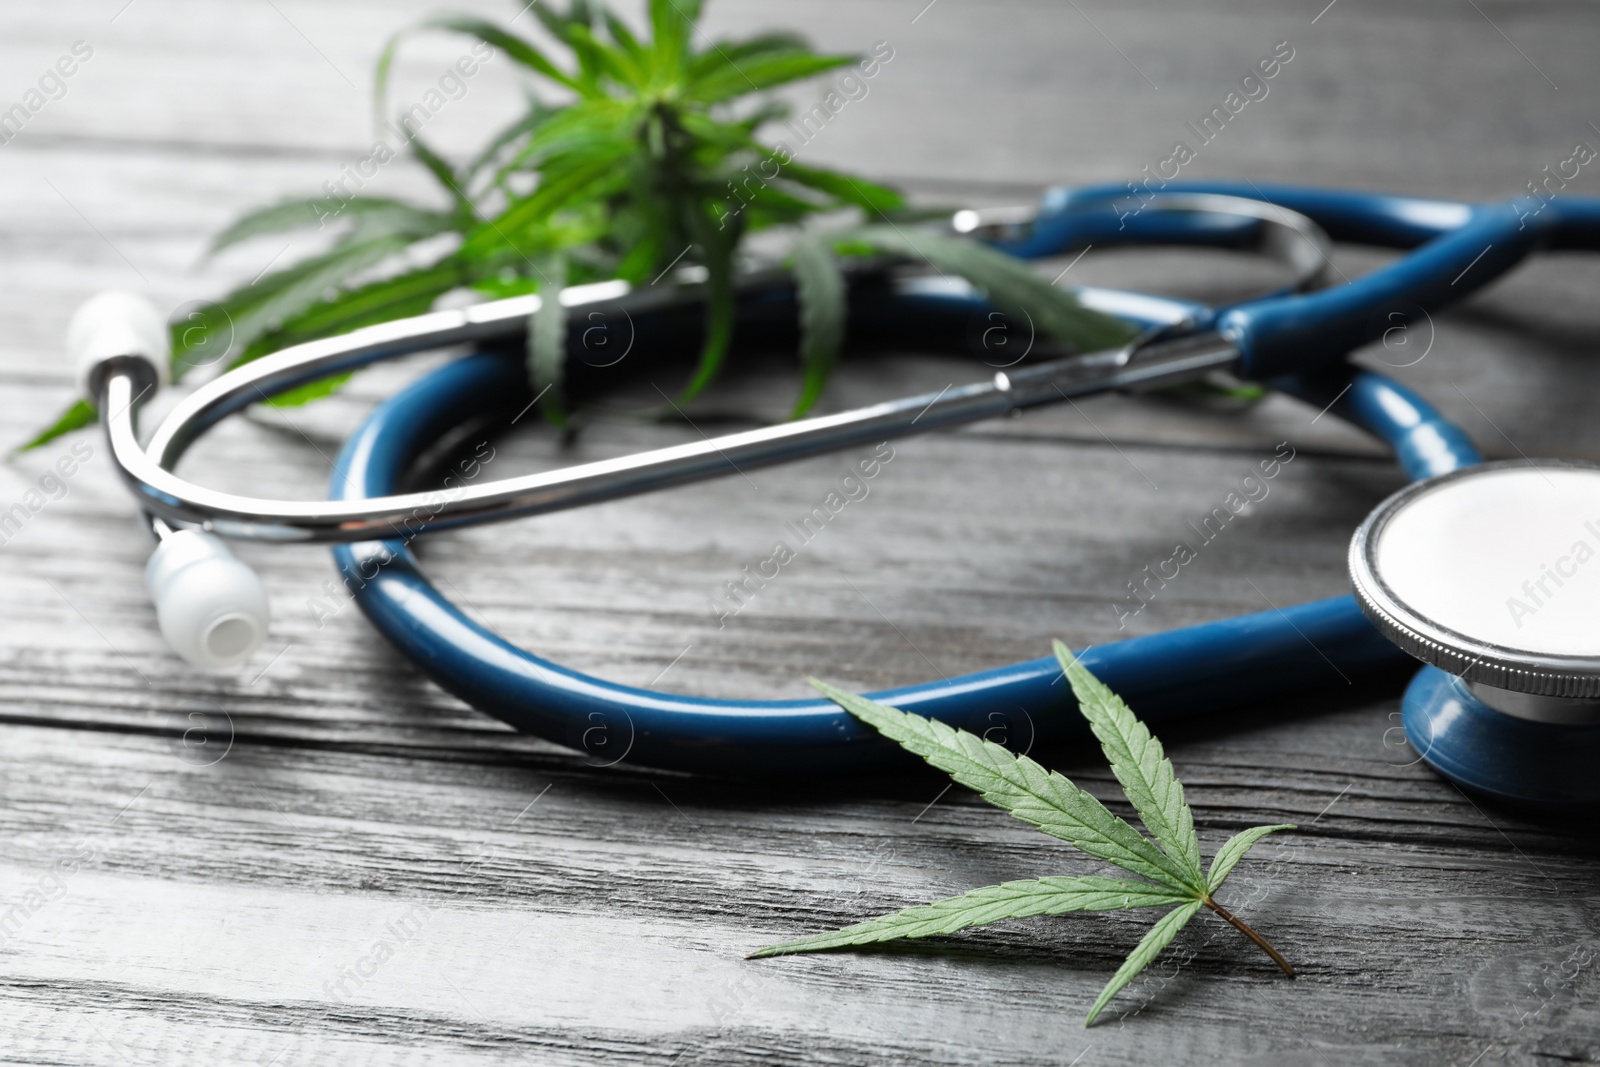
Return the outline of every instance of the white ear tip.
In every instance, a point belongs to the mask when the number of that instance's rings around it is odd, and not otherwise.
[[[88,394],[94,370],[108,359],[129,356],[142,357],[154,369],[159,385],[166,385],[170,376],[170,336],[165,316],[145,297],[124,291],[105,291],[91,298],[76,310],[67,328],[67,350],[75,365],[80,387]]]
[[[146,583],[155,605],[162,634],[174,651],[192,664],[205,668],[223,668],[239,665],[249,659],[266,637],[269,621],[268,599],[259,578],[252,569],[232,555],[220,537],[198,531],[182,530],[161,541],[146,568]]]

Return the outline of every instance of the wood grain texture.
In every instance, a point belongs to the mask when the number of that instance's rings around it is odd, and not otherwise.
[[[1537,822],[1466,797],[1425,769],[1401,740],[1393,684],[1354,690],[1335,677],[1307,698],[1162,727],[1209,852],[1244,825],[1293,820],[1303,829],[1262,843],[1230,880],[1225,903],[1270,936],[1302,973],[1292,984],[1224,924],[1204,916],[1086,1032],[1082,1013],[1152,916],[1078,916],[1010,923],[935,942],[814,958],[743,961],[754,947],[1005,878],[1097,871],[1095,864],[925,774],[765,786],[590,767],[562,746],[515,734],[431,687],[346,608],[321,622],[308,605],[334,573],[322,551],[244,549],[274,598],[273,640],[239,675],[197,675],[162,649],[140,579],[145,550],[96,438],[94,456],[0,554],[0,1060],[21,1063],[537,1063],[1514,1064],[1600,1060],[1600,855],[1591,826]],[[1055,635],[1077,645],[1115,640],[1121,587],[1281,440],[1299,450],[1270,494],[1128,627],[1145,633],[1340,592],[1348,531],[1401,479],[1369,440],[1284,397],[1238,412],[1148,398],[1109,398],[901,444],[880,479],[745,611],[720,630],[706,600],[830,488],[848,456],[427,542],[424,563],[465,607],[510,638],[614,680],[718,696],[793,697],[812,673],[863,689],[1040,656]],[[1264,99],[1195,161],[1193,175],[1326,183],[1463,197],[1507,196],[1586,139],[1600,77],[1590,55],[1600,19],[1586,3],[1214,3],[724,2],[711,6],[711,33],[794,26],[833,48],[892,41],[896,59],[807,153],[905,183],[928,202],[1026,202],[1048,183],[1132,179],[1278,40],[1297,55]],[[0,53],[12,97],[74,40],[92,41],[96,57],[0,153],[0,437],[18,441],[71,393],[58,338],[73,305],[101,286],[140,287],[172,308],[253,276],[285,248],[267,241],[201,266],[205,238],[243,208],[313,191],[370,138],[367,72],[385,37],[435,4],[76,0],[0,13]],[[1426,359],[1393,372],[1459,419],[1489,453],[1599,457],[1594,260],[1539,261],[1439,321]],[[258,412],[220,428],[184,469],[209,484],[306,497],[327,483],[329,454],[370,405],[428,362],[367,372],[339,399],[282,416]],[[605,423],[567,447],[538,429],[501,440],[494,473],[536,469],[694,438],[689,428]],[[908,352],[849,363],[826,399],[831,408],[981,377],[981,364]],[[1217,298],[1231,262],[1091,252],[1072,277]],[[706,396],[696,417],[721,428],[739,411],[782,412],[798,383],[786,366],[758,365]],[[445,148],[469,145],[497,120],[510,72],[492,65],[439,130]],[[401,95],[456,57],[460,42],[436,38],[403,54]],[[0,507],[18,499],[66,445],[0,466]],[[1099,754],[1073,750],[1059,766],[1122,811]],[[381,192],[422,195],[422,177],[397,163]],[[1340,248],[1337,265],[1353,276],[1383,257]],[[513,6],[465,0],[454,5],[509,19]]]

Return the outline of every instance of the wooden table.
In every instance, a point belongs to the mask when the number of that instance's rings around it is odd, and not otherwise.
[[[140,579],[146,551],[96,437],[85,433],[0,468],[2,511],[79,441],[93,456],[0,550],[0,903],[0,1058],[36,1063],[781,1063],[1275,1064],[1592,1062],[1600,1054],[1599,865],[1588,825],[1550,826],[1470,799],[1420,765],[1399,735],[1396,683],[1351,687],[1330,674],[1316,695],[1162,728],[1210,849],[1242,825],[1295,820],[1303,829],[1261,845],[1231,881],[1227,899],[1301,968],[1294,983],[1219,921],[1201,918],[1092,1031],[1080,1025],[1090,1000],[1150,919],[1096,916],[1021,921],[903,950],[744,962],[753,947],[1001,879],[1094,870],[1093,863],[926,774],[799,786],[741,785],[590,767],[566,749],[513,733],[435,689],[348,609],[320,622],[310,605],[334,574],[321,550],[240,551],[263,572],[277,613],[272,641],[247,671],[204,676],[164,651]],[[1370,441],[1281,396],[1241,412],[1159,399],[1106,399],[902,444],[883,476],[746,610],[720,630],[706,601],[842,475],[849,455],[428,543],[429,571],[506,637],[614,680],[707,695],[794,696],[811,673],[866,690],[1038,656],[1056,635],[1076,645],[1115,640],[1123,587],[1281,441],[1298,450],[1271,493],[1127,627],[1141,633],[1342,593],[1348,532],[1401,478]],[[1505,197],[1600,137],[1595,9],[1583,3],[1177,3],[802,0],[713,6],[714,33],[792,26],[835,48],[891,42],[895,58],[805,152],[903,184],[929,203],[1027,203],[1048,183],[1135,179],[1283,40],[1295,58],[1184,172],[1467,197]],[[80,40],[93,54],[1,151],[0,430],[16,442],[72,395],[58,340],[73,306],[100,287],[134,287],[175,308],[301,253],[268,240],[202,265],[204,240],[245,207],[315,192],[370,143],[369,69],[386,35],[436,6],[432,1],[70,0],[0,14],[4,107]],[[1490,454],[1600,458],[1595,260],[1552,256],[1439,320],[1425,359],[1392,372],[1456,417]],[[371,373],[334,402],[226,425],[184,469],[211,484],[301,495],[320,493],[337,440],[414,366]],[[688,426],[601,425],[567,448],[543,429],[506,438],[497,474],[694,438]],[[893,354],[850,364],[828,396],[830,408],[982,376],[976,361]],[[1144,259],[1094,250],[1072,276],[1216,297],[1232,259]],[[508,112],[511,71],[492,61],[435,127],[445,149],[463,151]],[[796,382],[788,367],[761,365],[704,400],[699,417],[782,410]],[[396,99],[417,93],[466,47],[441,36],[407,49]],[[1101,796],[1116,793],[1099,753],[1083,748],[1058,764]],[[419,172],[397,162],[373,192],[422,195]],[[1341,271],[1368,270],[1381,256],[1341,248]],[[1592,165],[1563,194],[1600,193]],[[512,6],[465,4],[508,19]]]

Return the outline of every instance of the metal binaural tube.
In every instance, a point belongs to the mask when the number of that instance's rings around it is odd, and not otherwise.
[[[1129,346],[997,373],[991,380],[819,417],[555,471],[467,486],[443,498],[440,493],[395,494],[357,501],[278,501],[222,492],[182,479],[171,470],[198,437],[227,415],[309,381],[421,350],[507,339],[522,333],[541,297],[528,296],[371,326],[341,336],[301,344],[237,368],[196,390],[168,416],[145,449],[138,444],[133,406],[142,385],[133,369],[106,362],[97,381],[112,457],[141,507],[153,520],[247,540],[287,542],[358,542],[565,509],[784,462],[865,443],[947,427],[1100,392],[1151,388],[1238,366],[1246,340],[1207,332],[1212,314],[1198,305],[1173,313],[1179,302],[1085,290],[1080,298],[1098,309],[1147,325],[1164,324]],[[1295,290],[1314,288],[1324,279],[1327,240],[1315,223],[1293,211],[1235,196],[1187,193],[1158,197],[1129,243],[1212,243],[1255,250],[1282,259],[1296,271]],[[673,313],[704,298],[696,286],[672,285],[639,289],[614,281],[562,290],[561,303],[610,315]],[[879,299],[914,321],[925,315],[931,299],[917,294],[914,284],[889,288]],[[747,277],[740,292],[761,302],[793,286],[780,271]],[[961,303],[947,294],[931,298],[932,306]]]
[[[115,463],[144,510],[167,521],[240,539],[287,542],[358,542],[571,508],[786,462],[872,442],[945,428],[1105,391],[1144,388],[1194,378],[1237,362],[1237,348],[1217,336],[1182,337],[1047,362],[934,394],[902,398],[836,414],[776,425],[608,460],[466,487],[443,500],[438,492],[400,494],[349,501],[279,501],[232,494],[193,484],[164,468],[160,459],[185,437],[188,424],[169,422],[148,452],[137,444],[131,405],[136,382],[127,374],[110,374],[105,387],[108,438]],[[310,358],[339,358],[331,349]],[[194,405],[190,418],[199,418],[204,406]],[[227,397],[217,397],[213,406],[225,406]],[[230,392],[252,387],[244,382]]]

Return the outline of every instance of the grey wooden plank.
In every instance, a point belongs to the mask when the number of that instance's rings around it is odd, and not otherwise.
[[[7,1060],[22,1062],[464,1062],[998,1062],[1485,1063],[1596,1059],[1593,834],[1474,803],[1426,771],[1398,741],[1391,692],[1342,692],[1163,728],[1210,847],[1241,826],[1289,818],[1305,827],[1240,867],[1230,897],[1304,969],[1292,985],[1221,924],[1199,924],[1096,1031],[1079,1030],[1081,1013],[1144,921],[1095,917],[1014,924],[911,950],[745,964],[750,947],[997,879],[1089,866],[929,775],[765,789],[587,768],[556,745],[515,735],[426,685],[347,609],[319,629],[303,603],[332,571],[317,550],[254,551],[282,620],[256,670],[222,678],[191,673],[160,648],[139,582],[144,555],[101,455],[0,554],[1,909],[17,905],[85,841],[95,853],[1,950]],[[703,601],[838,475],[832,459],[606,508],[435,540],[424,555],[496,628],[589,670],[642,685],[690,647],[658,684],[712,695],[796,695],[806,672],[868,687],[968,669],[1039,654],[1046,638],[1113,640],[1118,586],[1277,440],[1303,448],[1267,501],[1133,626],[1147,632],[1260,607],[1246,576],[1280,604],[1339,592],[1347,531],[1399,478],[1362,439],[1286,399],[1240,414],[1113,398],[905,445],[872,493],[725,631]],[[1198,159],[1193,172],[1485,197],[1510,193],[1584,136],[1594,10],[1583,4],[1265,5],[939,4],[712,5],[714,33],[792,24],[841,49],[891,39],[897,59],[807,156],[906,181],[927,200],[1025,201],[1048,182],[1131,178],[1255,56],[1288,38],[1298,54],[1265,100]],[[142,0],[111,22],[119,0],[7,12],[0,58],[26,73],[81,36],[101,50],[69,92],[1,151],[0,432],[12,441],[67,396],[56,340],[74,302],[102,284],[144,285],[172,305],[253,275],[279,248],[260,246],[197,270],[203,238],[241,208],[313,188],[365,144],[369,102],[332,68],[358,81],[385,35],[433,4],[222,5]],[[1457,418],[1494,454],[1600,455],[1587,414],[1595,266],[1566,258],[1536,264],[1441,322],[1429,357],[1396,373]],[[375,374],[337,403],[224,427],[186,469],[214,484],[306,495],[327,478],[325,453],[406,371]],[[979,364],[909,356],[851,364],[828,401],[839,406],[984,373]],[[688,438],[688,428],[611,424],[564,452],[542,431],[505,441],[504,462],[525,470]],[[1202,265],[1090,254],[1073,277],[1223,296]],[[342,995],[325,989],[420,903],[429,920],[374,977]],[[702,417],[786,401],[792,377],[765,369],[708,397]],[[483,92],[439,129],[446,145],[470,143],[494,119]],[[18,498],[54,453],[0,467],[0,503]],[[1060,765],[1103,796],[1112,783],[1093,753],[1066,752]],[[441,39],[407,54],[404,77],[422,81],[456,46]],[[395,167],[384,191],[421,189],[416,173]],[[1369,269],[1382,258],[1340,250],[1343,270]]]
[[[101,877],[161,880],[165,892],[231,893],[234,884],[261,894],[468,896],[490,913],[494,932],[453,930],[439,945],[511,936],[505,924],[554,921],[547,942],[589,946],[616,914],[649,916],[625,960],[630,975],[652,966],[637,940],[690,938],[729,994],[707,996],[705,1015],[738,1006],[732,1022],[643,1037],[636,1012],[621,1031],[534,1027],[504,1004],[484,1009],[499,1040],[576,1062],[635,1042],[640,1059],[687,1048],[712,1063],[753,1047],[796,1061],[819,1050],[790,1012],[798,994],[773,995],[786,1017],[769,1020],[763,990],[780,986],[725,969],[739,945],[841,922],[974,883],[1036,872],[1048,844],[968,799],[946,798],[918,817],[940,788],[934,780],[801,795],[730,793],[727,786],[596,778],[547,745],[513,744],[415,680],[347,613],[322,634],[286,618],[298,649],[256,685],[198,679],[156,648],[137,583],[138,544],[125,536],[106,559],[71,549],[118,524],[116,488],[84,482],[73,503],[102,513],[47,512],[12,547],[38,575],[57,581],[77,611],[35,582],[13,579],[31,654],[7,664],[7,718],[114,729],[62,748],[60,730],[13,726],[17,766],[5,773],[17,862],[31,878],[77,830],[74,803],[110,819],[149,782],[93,870]],[[956,510],[943,480],[880,481],[878,504],[824,550],[816,582],[798,570],[768,629],[735,628],[707,658],[685,656],[666,685],[710,693],[795,692],[797,674],[820,662],[862,686],[921,677],[927,648],[947,671],[1037,652],[1038,634],[1061,623],[1072,640],[1104,639],[1104,604],[1081,592],[1111,570],[1097,553],[1149,546],[1129,536],[1156,523],[1157,506],[1199,507],[1239,457],[1135,450],[1128,458],[1170,483],[1163,494],[1129,490],[1134,477],[1116,451],[963,435],[906,445],[907,455],[943,470],[1014,468],[1038,450],[1073,461],[1033,476],[1051,493],[1027,506]],[[1441,872],[1491,880],[1502,894],[1552,900],[1506,938],[1538,944],[1517,965],[1558,967],[1586,930],[1556,901],[1583,892],[1584,849],[1547,829],[1481,814],[1395,748],[1391,702],[1305,719],[1293,712],[1168,733],[1211,840],[1256,820],[1293,818],[1321,826],[1313,843],[1239,880],[1248,901],[1298,877],[1312,878],[1311,901],[1281,913],[1288,951],[1329,962],[1307,1039],[1341,1052],[1340,1012],[1370,1013],[1374,973],[1412,980],[1405,954],[1437,946],[1441,929],[1411,930],[1412,891],[1460,892]],[[831,476],[825,460],[754,493],[734,482],[631,504],[611,523],[580,516],[512,527],[511,558],[543,561],[526,587],[464,568],[508,549],[468,534],[437,545],[430,556],[495,624],[596,670],[642,681],[665,665],[668,639],[694,627],[694,592],[727,566],[707,535],[732,544],[803,506]],[[881,1017],[857,1033],[827,1032],[837,1055],[856,1059],[872,1048],[908,1057],[958,1060],[976,1039],[918,1017],[930,966],[959,1014],[1025,1063],[1115,962],[1102,930],[1059,923],[1067,948],[1031,929],[975,935],[977,946],[799,966],[811,1000],[870,979]],[[1374,498],[1395,478],[1382,464],[1296,458],[1237,550],[1175,614],[1237,611],[1241,571],[1284,600],[1337,591],[1343,533],[1362,510],[1352,493],[1326,494],[1323,478],[1354,479]],[[1256,1009],[1237,1006],[1239,973],[1254,997],[1282,997],[1222,940],[1201,936],[1190,978],[1161,980],[1125,1038],[1133,1049],[1158,1038],[1178,1056],[1219,1051]],[[239,1041],[278,1034],[309,1056],[332,1056],[350,1036],[345,1008],[261,1008],[206,992],[205,1007],[259,1020]],[[356,1013],[363,1030],[381,1016],[407,1045],[440,1042],[452,1056],[487,1038],[473,1011],[451,1006],[442,1018],[390,1001]],[[493,811],[510,820],[548,784],[537,806],[545,839],[490,868],[450,871],[465,841],[494,838]],[[1431,1005],[1451,983],[1479,981],[1505,993],[1484,925],[1506,902],[1487,900],[1452,966],[1410,994]],[[196,993],[166,990],[158,1018],[122,1012],[108,1034],[132,1047],[174,1039]],[[259,554],[275,592],[306,585],[311,553]],[[1371,880],[1354,947],[1338,926],[1354,917],[1328,900],[1355,871]],[[1294,509],[1295,554],[1274,556],[1271,503]],[[236,746],[219,764],[180,737],[198,708],[210,744]],[[836,578],[841,569],[882,605],[892,625],[849,603]],[[60,993],[125,1000],[153,978]],[[960,572],[949,577],[951,547],[1002,538],[1009,551],[995,558],[956,548]],[[1184,1018],[1196,996],[1220,1028],[1194,1039]],[[1074,597],[1042,592],[1038,575],[1065,568]],[[873,867],[883,842],[908,869],[891,881]],[[258,456],[234,477],[285,481]],[[181,958],[163,971],[207,974],[206,961]],[[978,1019],[983,996],[1002,998],[1007,1012]],[[1395,958],[1371,961],[1367,938],[1384,939]],[[1080,777],[1104,790],[1108,777],[1088,759]],[[997,483],[1015,499],[1039,495],[1021,481]],[[59,766],[80,749],[99,771]],[[820,617],[831,623],[797,639],[795,626]],[[1059,559],[1064,516],[1076,553]],[[1078,498],[1119,502],[1114,508],[1076,509]],[[92,639],[90,623],[137,666]],[[1486,1043],[1506,1031],[1459,1026]],[[303,446],[271,448],[312,466]],[[777,653],[789,656],[787,678],[773,679]],[[596,611],[597,575],[613,601]],[[1295,1048],[1267,1043],[1261,1055],[1292,1055]],[[600,455],[636,442],[603,440]],[[548,459],[528,440],[522,459]],[[251,425],[234,436],[271,440]],[[620,866],[621,884],[595,880]]]
[[[1525,1012],[1543,1011],[1538,1047],[1583,1056],[1593,1043],[1592,971],[1567,988],[1529,990],[1593,937],[1585,896],[1596,858],[1573,855],[1535,829],[1501,822],[1514,844],[1479,820],[1450,837],[1437,823],[1448,789],[1369,750],[1360,783],[1339,797],[1335,776],[1295,797],[1253,776],[1276,774],[1270,762],[1240,773],[1240,745],[1281,745],[1278,726],[1257,720],[1228,739],[1179,748],[1202,811],[1235,810],[1201,827],[1209,842],[1268,811],[1316,822],[1303,834],[1266,847],[1232,887],[1230,900],[1270,932],[1303,971],[1292,985],[1221,926],[1198,926],[1174,959],[1130,991],[1118,1022],[1084,1034],[1076,1014],[1143,926],[1136,918],[1095,916],[1011,924],[938,946],[817,959],[740,962],[753,944],[1002,877],[1085,870],[1085,863],[968,797],[946,797],[920,818],[937,780],[800,794],[742,793],[724,785],[609,779],[555,771],[245,745],[211,767],[195,767],[158,739],[90,733],[64,747],[58,729],[8,730],[6,835],[17,844],[2,868],[18,898],[54,860],[87,846],[95,856],[8,940],[7,1012],[33,1041],[36,1013],[106,1006],[104,1038],[135,1049],[209,1015],[320,1063],[344,1040],[373,1042],[380,1063],[415,1045],[462,1058],[487,1042],[568,1062],[672,1057],[731,1063],[754,1049],[783,1063],[875,1056],[961,1062],[983,1047],[1016,1063],[1055,1062],[1092,1044],[1103,1063],[1141,1062],[1153,1043],[1179,1058],[1226,1054],[1364,1062],[1399,1053],[1420,1063],[1524,1039]],[[388,937],[400,949],[375,973],[330,995],[326,988]],[[1423,802],[1406,833],[1371,833],[1361,816],[1373,810],[1392,826],[1408,795]],[[420,904],[424,910],[402,940],[392,929]],[[1419,1034],[1413,1008],[1424,1001],[1436,1015]],[[1295,1028],[1260,1025],[1290,1012]],[[1338,710],[1346,726],[1372,716]],[[1083,776],[1103,792],[1104,773]]]

